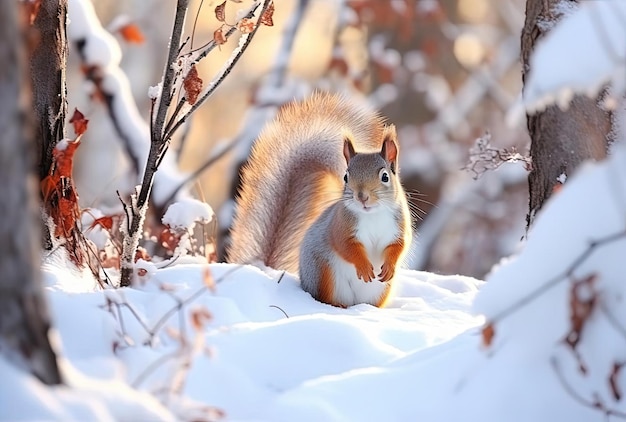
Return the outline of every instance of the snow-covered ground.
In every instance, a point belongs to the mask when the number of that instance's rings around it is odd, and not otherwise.
[[[222,264],[213,265],[181,264],[146,274],[142,288],[98,291],[88,275],[73,272],[54,256],[43,265],[54,321],[59,337],[70,388],[44,389],[29,377],[2,364],[9,377],[0,382],[0,395],[14,405],[0,408],[1,419],[33,419],[82,420],[88,412],[104,420],[104,407],[115,420],[172,418],[150,395],[128,392],[133,387],[154,394],[170,408],[183,408],[174,418],[182,418],[197,405],[172,404],[180,394],[196,402],[220,408],[229,420],[331,420],[338,417],[353,420],[387,415],[399,421],[424,406],[424,401],[411,399],[416,392],[415,376],[427,362],[435,362],[466,347],[475,347],[481,339],[476,328],[483,321],[468,311],[482,281],[459,276],[450,277],[407,271],[401,273],[396,298],[386,310],[364,305],[342,310],[317,302],[299,288],[297,278],[268,270],[271,276],[256,268]],[[198,295],[178,311],[176,298],[183,300]],[[113,302],[127,304],[121,307],[121,319]],[[171,315],[164,324],[158,322],[170,311]]]
[[[626,419],[626,405],[622,397],[626,379],[622,368],[626,363],[626,282],[626,167],[625,124],[616,124],[617,140],[605,163],[588,164],[568,179],[537,216],[530,234],[518,256],[502,261],[484,282],[469,278],[402,271],[394,299],[385,310],[362,304],[344,310],[318,303],[299,288],[296,277],[271,270],[222,264],[206,265],[178,260],[171,267],[158,269],[151,263],[139,263],[140,286],[102,291],[88,273],[69,269],[68,260],[56,253],[43,259],[43,271],[55,329],[53,336],[66,386],[47,388],[0,357],[0,420],[119,421],[196,420],[283,421],[609,421]],[[569,90],[586,92],[611,79],[614,92],[623,93],[623,61],[593,60],[599,71],[588,71],[584,80],[566,80],[566,90],[546,72],[534,78],[528,91],[527,106],[559,97]],[[610,17],[623,15],[621,3],[586,2],[563,21],[599,16],[618,39],[624,26]],[[555,27],[555,40],[573,26]],[[566,66],[562,72],[576,72],[576,66]],[[624,122],[624,101],[619,120]],[[550,36],[544,48],[550,50]]]
[[[401,271],[395,298],[385,310],[362,304],[344,310],[319,303],[301,290],[295,276],[248,266],[194,264],[181,259],[168,268],[156,269],[153,265],[143,264],[140,287],[99,291],[90,277],[67,268],[67,261],[56,255],[45,258],[43,268],[67,387],[47,388],[1,359],[0,420],[208,420],[223,411],[226,420],[285,421],[352,421],[375,420],[406,421],[603,421],[626,416],[626,407],[621,397],[625,379],[621,368],[626,359],[625,265],[626,237],[624,214],[626,207],[626,150],[621,145],[607,162],[583,167],[542,210],[520,254],[501,263],[484,283],[468,277]]]

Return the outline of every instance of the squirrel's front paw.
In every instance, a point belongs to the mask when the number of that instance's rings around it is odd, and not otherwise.
[[[381,282],[385,282],[391,280],[393,277],[395,273],[395,265],[385,262],[382,266],[380,274],[377,276],[379,277]]]
[[[375,275],[374,270],[372,265],[369,261],[365,261],[367,262],[359,266],[355,266],[356,272],[357,274],[357,278],[361,279],[366,282],[371,282],[375,277]]]

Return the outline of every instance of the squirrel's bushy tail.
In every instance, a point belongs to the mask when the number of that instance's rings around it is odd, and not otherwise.
[[[231,232],[232,242],[228,252],[229,262],[248,263],[261,262],[270,267],[297,273],[299,249],[306,230],[325,208],[341,198],[346,163],[342,153],[344,133],[348,132],[354,140],[357,151],[368,152],[380,149],[384,124],[379,115],[362,104],[334,94],[316,93],[305,101],[284,106],[273,121],[266,126],[254,145],[249,160],[242,173],[242,187],[237,201],[236,213]]]

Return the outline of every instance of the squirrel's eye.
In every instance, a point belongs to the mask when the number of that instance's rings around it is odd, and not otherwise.
[[[388,183],[389,181],[389,173],[388,175],[387,171],[383,170],[380,175],[382,183]]]
[[[347,183],[348,183],[348,175],[346,172],[343,178],[344,182]]]

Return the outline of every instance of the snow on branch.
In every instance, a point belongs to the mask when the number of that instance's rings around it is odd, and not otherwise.
[[[606,84],[611,84],[610,94],[613,99],[622,97],[626,91],[626,2],[610,0],[582,1],[578,8],[563,18],[537,47],[530,61],[530,74],[524,90],[524,101],[528,112],[538,111],[553,103],[557,103],[562,108],[566,108],[575,94],[580,92],[594,98]]]

